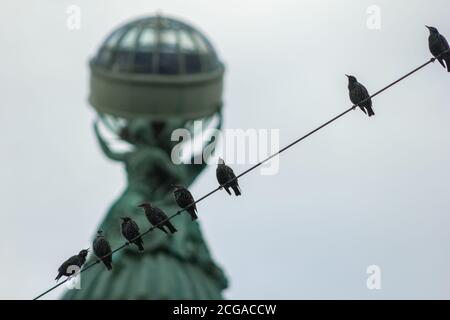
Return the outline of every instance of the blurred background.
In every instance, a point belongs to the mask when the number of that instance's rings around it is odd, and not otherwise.
[[[2,230],[0,237],[0,299],[29,299],[53,285],[57,268],[67,257],[90,245],[91,238],[106,211],[126,185],[122,165],[107,160],[99,149],[92,130],[95,114],[87,102],[89,79],[88,61],[111,30],[131,19],[160,12],[189,22],[206,34],[226,65],[224,100],[224,128],[280,129],[280,145],[284,145],[349,107],[346,73],[355,75],[372,93],[429,59],[426,24],[437,27],[443,35],[450,37],[450,3],[446,1],[234,1],[87,1],[8,1],[3,1],[0,16],[0,40],[2,44],[1,101],[0,116],[2,120],[0,182]],[[201,226],[215,260],[223,267],[230,281],[224,297],[232,299],[384,299],[449,298],[450,240],[450,199],[448,195],[450,176],[450,105],[449,74],[436,62],[374,99],[375,117],[369,119],[361,111],[353,112],[282,155],[278,175],[264,176],[257,170],[241,179],[242,197],[232,198],[222,191],[198,205]],[[196,198],[216,187],[215,165],[211,165],[197,180],[191,190]],[[369,265],[378,265],[381,270],[381,290],[369,290],[366,285]],[[81,8],[81,30],[70,30],[66,24],[70,4]],[[374,4],[380,9],[380,29],[368,28],[367,21],[372,16],[366,10]],[[63,286],[45,297],[49,299],[60,298]],[[236,174],[247,169],[248,165],[233,165]]]

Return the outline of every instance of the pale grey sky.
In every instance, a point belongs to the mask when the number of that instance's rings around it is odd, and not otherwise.
[[[420,1],[241,1],[173,0],[131,1],[29,1],[5,0],[0,11],[0,39],[2,47],[1,97],[0,115],[2,120],[0,182],[2,229],[0,237],[0,298],[31,298],[52,285],[57,267],[68,256],[87,246],[96,227],[109,206],[125,187],[122,166],[107,161],[99,150],[92,131],[93,111],[88,104],[88,59],[110,31],[127,20],[159,10],[192,23],[210,38],[227,67],[225,93],[225,128],[280,129],[280,142],[283,146],[349,106],[345,73],[354,74],[372,92],[429,59],[426,24],[435,26],[450,39],[450,3],[444,0]],[[241,179],[243,196],[236,199],[219,192],[199,206],[202,229],[215,258],[224,268],[231,282],[225,297],[238,299],[353,298],[450,298],[450,182],[450,89],[450,75],[436,63],[374,99],[375,117],[368,119],[360,112],[354,112],[282,155],[280,159],[280,172],[273,176],[262,176],[256,171]],[[370,292],[366,287],[366,267],[373,264],[380,265],[382,272],[382,290]],[[192,189],[194,195],[203,195],[216,185],[213,166],[201,176]],[[73,3],[81,7],[81,31],[71,31],[66,28],[66,8]],[[368,5],[378,5],[381,9],[381,30],[369,30],[366,26]],[[47,298],[57,298],[63,290],[57,290]],[[234,166],[238,173],[249,166]]]

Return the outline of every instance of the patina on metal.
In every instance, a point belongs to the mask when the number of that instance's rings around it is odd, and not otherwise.
[[[222,88],[224,68],[212,46],[203,34],[187,24],[161,15],[134,20],[113,31],[90,62],[91,76],[89,101],[100,117],[94,124],[94,131],[103,153],[109,158],[124,164],[127,175],[127,185],[124,191],[111,207],[99,227],[110,242],[113,249],[123,244],[124,240],[120,232],[120,217],[131,216],[143,231],[150,227],[142,209],[136,206],[144,202],[152,202],[170,215],[179,210],[172,196],[171,184],[191,185],[206,166],[205,161],[200,164],[174,164],[171,160],[171,150],[179,141],[171,141],[171,133],[178,128],[185,128],[194,133],[193,120],[200,119],[205,126],[221,127]],[[98,266],[81,275],[81,290],[68,290],[63,299],[221,299],[223,290],[227,287],[227,280],[222,270],[213,260],[203,237],[197,221],[192,222],[189,214],[183,214],[171,220],[179,231],[171,236],[156,229],[144,238],[145,250],[141,253],[131,246],[114,254],[112,272]],[[113,146],[118,142],[125,142],[129,147],[127,151],[120,151]],[[202,214],[213,214],[199,208],[200,220]],[[108,139],[104,136],[107,129],[113,138]]]

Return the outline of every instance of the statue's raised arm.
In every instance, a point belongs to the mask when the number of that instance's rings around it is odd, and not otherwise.
[[[202,33],[182,21],[157,15],[129,22],[111,33],[90,62],[91,73],[89,102],[94,108],[99,118],[94,122],[94,132],[102,152],[110,159],[124,163],[127,180],[123,191],[110,207],[97,228],[88,227],[94,231],[101,229],[114,250],[125,243],[120,227],[122,217],[131,217],[143,232],[150,227],[143,210],[137,206],[144,202],[152,202],[169,216],[180,210],[174,199],[170,185],[174,183],[189,187],[206,166],[211,154],[203,150],[213,151],[216,141],[205,141],[202,147],[202,163],[176,164],[171,158],[171,151],[178,142],[170,140],[172,132],[177,129],[187,129],[196,139],[193,125],[194,121],[202,121],[204,127],[210,126],[220,130],[222,123],[222,95],[224,67],[211,44]],[[202,235],[200,225],[203,215],[215,215],[199,204],[198,220],[193,221],[188,214],[183,213],[174,217],[171,221],[178,231],[171,236],[157,229],[142,238],[144,250],[139,252],[134,246],[127,246],[122,250],[115,252],[112,258],[112,270],[108,271],[99,264],[81,275],[81,289],[66,291],[64,299],[221,299],[223,290],[227,287],[227,280],[221,269],[215,262]],[[119,151],[117,142],[129,148],[125,151]],[[103,181],[97,181],[100,189]],[[95,258],[91,257],[89,263],[93,262]]]
[[[129,152],[125,152],[121,153],[112,151],[108,144],[102,136],[100,132],[98,122],[99,124],[99,120],[95,120],[93,125],[94,129],[94,133],[102,151],[109,159],[116,161],[125,162],[127,158]]]

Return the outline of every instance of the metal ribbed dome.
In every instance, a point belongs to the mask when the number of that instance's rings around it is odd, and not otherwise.
[[[219,111],[222,106],[223,76],[225,68],[218,58],[215,50],[204,35],[186,23],[170,18],[157,15],[131,21],[112,32],[106,39],[90,62],[91,74],[89,102],[99,113],[128,118],[143,117],[161,120],[174,118],[193,119],[209,116]]]
[[[218,68],[220,64],[214,49],[205,36],[192,27],[180,21],[161,16],[155,16],[136,20],[117,29],[108,37],[99,50],[97,55],[94,59],[93,63],[107,70],[115,70],[120,72],[169,75],[190,74],[210,71]]]

